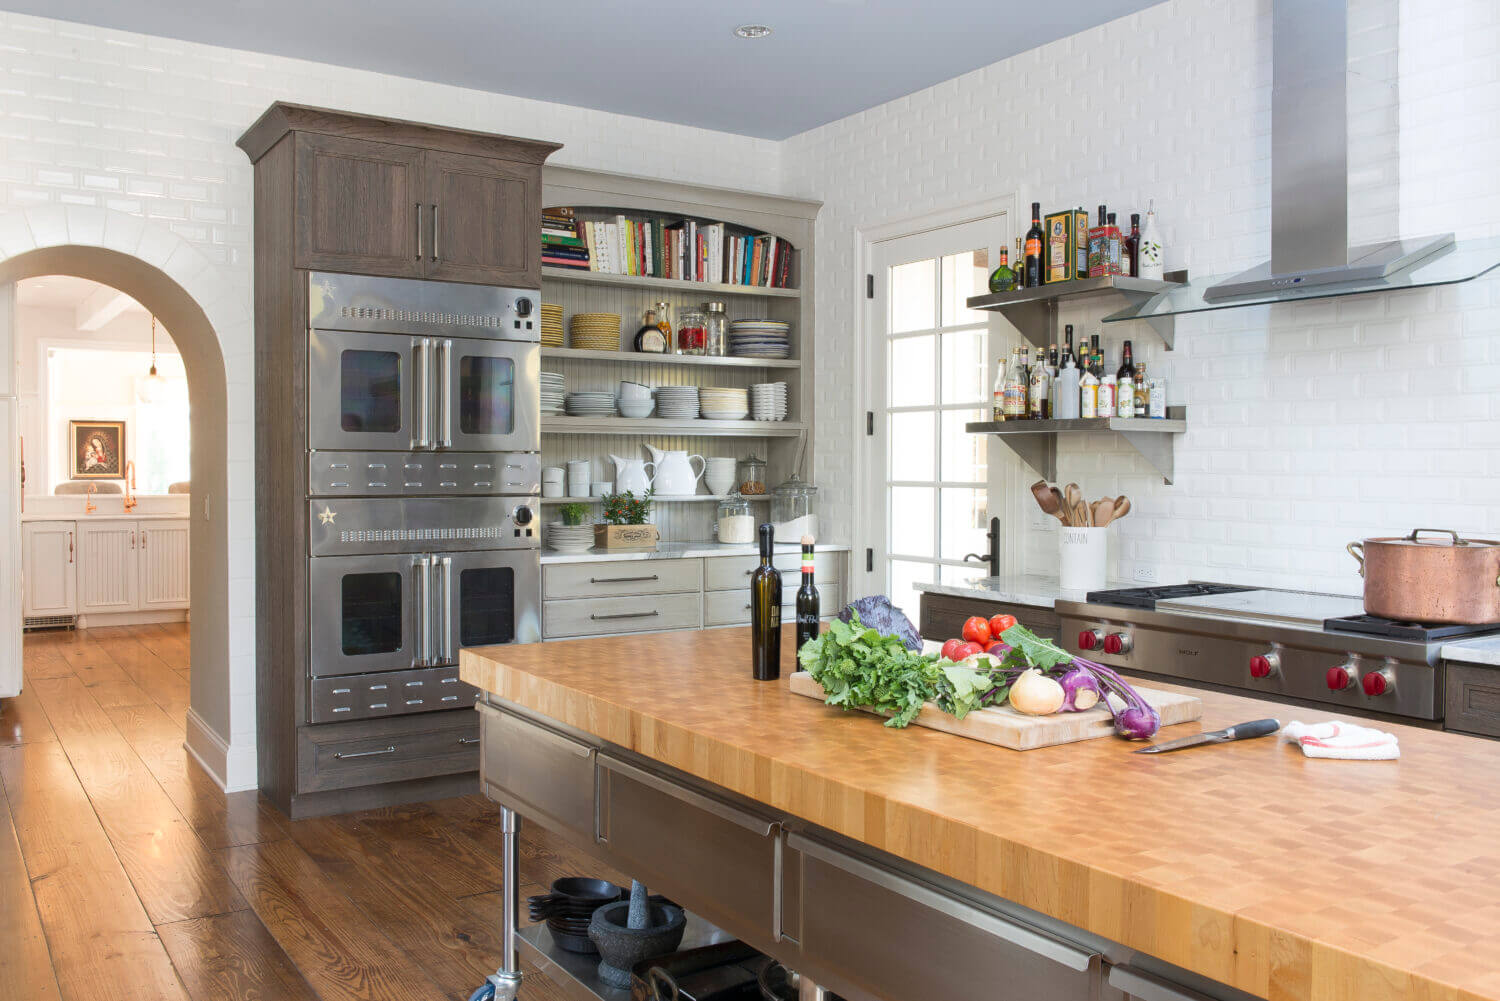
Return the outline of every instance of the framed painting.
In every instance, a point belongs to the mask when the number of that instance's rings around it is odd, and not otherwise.
[[[122,479],[124,475],[125,433],[125,421],[69,421],[71,449],[71,479]]]

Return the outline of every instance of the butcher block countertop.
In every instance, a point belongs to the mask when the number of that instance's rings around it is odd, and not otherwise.
[[[1161,755],[1131,755],[1138,744],[1110,738],[1017,752],[922,728],[888,729],[873,715],[837,710],[790,692],[785,681],[757,683],[750,678],[748,628],[729,628],[463,650],[460,659],[463,680],[545,716],[763,803],[1130,947],[1272,1001],[1414,1001],[1500,997],[1500,743],[1388,723],[1401,740],[1401,760],[1376,762],[1307,759],[1293,745],[1266,738]],[[1219,693],[1201,692],[1204,730],[1268,716],[1309,722],[1331,718],[1327,713]],[[1199,723],[1164,730],[1164,739],[1197,732]],[[791,628],[783,642],[784,672],[790,668]]]

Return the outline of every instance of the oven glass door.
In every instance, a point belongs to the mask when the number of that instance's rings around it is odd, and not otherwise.
[[[534,343],[467,339],[433,339],[436,439],[436,447],[475,451],[536,451],[540,449],[539,398],[540,346]]]
[[[536,642],[540,640],[539,561],[536,550],[510,550],[434,554],[432,570],[434,664],[456,664],[460,648],[520,642]]]
[[[312,449],[402,451],[426,446],[431,434],[430,339],[396,335],[314,330],[310,332],[308,404],[309,439]]]
[[[408,669],[418,665],[424,644],[422,610],[430,604],[431,560],[411,554],[349,557],[321,557],[310,560],[310,672],[313,677]]]

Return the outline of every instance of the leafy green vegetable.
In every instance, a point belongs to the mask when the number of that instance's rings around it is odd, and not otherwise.
[[[936,667],[938,658],[909,651],[898,636],[885,634],[863,625],[855,611],[848,622],[833,620],[827,632],[804,644],[798,653],[799,662],[824,689],[826,704],[849,708],[866,707],[891,715],[885,725],[892,727],[905,727],[915,718],[925,703],[935,696],[942,672]]]
[[[1001,639],[1013,649],[1006,656],[1005,666],[1018,668],[1037,667],[1045,673],[1058,666],[1070,663],[1074,659],[1071,655],[1050,641],[1037,635],[1022,625],[1017,624],[1001,633]]]

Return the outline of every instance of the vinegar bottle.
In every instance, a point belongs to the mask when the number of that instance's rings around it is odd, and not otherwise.
[[[759,544],[761,563],[753,572],[751,578],[751,612],[752,675],[757,680],[777,680],[780,672],[780,650],[782,606],[782,589],[781,574],[772,564],[774,528],[769,522],[759,525]]]

